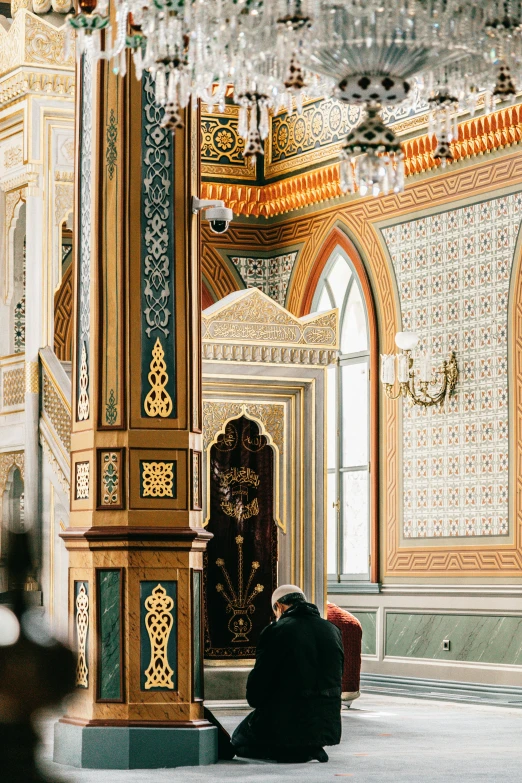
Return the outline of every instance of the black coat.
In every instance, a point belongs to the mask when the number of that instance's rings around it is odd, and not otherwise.
[[[256,710],[251,716],[250,726],[258,743],[266,743],[274,747],[338,745],[341,738],[341,686],[344,657],[341,634],[333,624],[321,618],[317,607],[308,603],[301,603],[287,610],[279,620],[263,630],[257,646],[256,662],[247,682],[247,701]]]

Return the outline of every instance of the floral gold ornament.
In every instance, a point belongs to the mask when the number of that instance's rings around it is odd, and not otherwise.
[[[418,405],[424,407],[430,407],[443,404],[446,399],[454,392],[459,376],[455,353],[451,352],[449,359],[443,362],[442,367],[435,372],[435,376],[440,376],[440,380],[434,379],[430,356],[427,352],[422,354],[415,363],[411,353],[419,341],[419,336],[412,332],[399,332],[396,337],[396,342],[402,353],[395,355],[381,355],[381,379],[387,396],[394,400],[402,396],[408,399],[412,405]],[[394,393],[395,375],[395,365],[397,361],[398,392]]]
[[[146,461],[141,461],[141,493],[142,497],[162,498],[174,498],[174,462]]]
[[[103,487],[102,502],[104,506],[116,505],[120,503],[119,488],[119,454],[116,452],[103,453],[102,468],[102,483]]]
[[[88,393],[88,376],[87,357],[85,343],[82,343],[81,355],[80,376],[79,382],[80,390],[78,401],[78,420],[83,421],[88,419],[90,409]]]
[[[144,687],[148,690],[155,688],[174,689],[173,676],[174,672],[168,661],[168,644],[170,635],[174,625],[174,619],[172,611],[174,606],[174,600],[168,595],[164,587],[159,582],[145,602],[147,612],[145,616],[145,626],[149,637],[151,650],[150,663],[145,671],[146,679]]]
[[[218,583],[215,588],[223,597],[227,604],[227,612],[232,613],[227,627],[232,635],[232,643],[249,641],[248,635],[252,628],[252,622],[249,616],[255,611],[254,600],[264,590],[264,586],[259,583],[252,588],[254,577],[260,566],[259,562],[253,561],[248,579],[245,586],[244,579],[243,537],[239,535],[235,538],[238,551],[238,577],[237,586],[234,587],[223,558],[218,558],[215,563],[221,570],[226,584]]]
[[[115,114],[114,109],[111,109],[108,123],[106,131],[106,138],[107,148],[106,152],[107,172],[110,180],[113,180],[117,159],[117,143],[118,127]]]
[[[150,417],[154,417],[158,416],[164,418],[170,416],[173,408],[173,402],[166,388],[169,378],[167,372],[167,368],[164,358],[165,354],[158,336],[152,351],[152,358],[148,375],[148,380],[151,388],[144,401],[144,406],[146,414]]]
[[[86,588],[84,583],[80,583],[75,603],[76,613],[76,627],[78,650],[78,655],[76,671],[76,686],[88,688],[88,678],[87,651],[86,647],[89,622],[89,600]]]

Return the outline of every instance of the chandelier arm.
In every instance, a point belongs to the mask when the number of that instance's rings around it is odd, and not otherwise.
[[[392,400],[398,400],[403,394],[402,386],[405,384],[400,384],[399,389],[396,395],[393,394],[393,384],[384,384],[386,396]]]

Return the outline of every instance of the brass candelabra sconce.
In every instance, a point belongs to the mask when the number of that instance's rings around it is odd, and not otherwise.
[[[426,352],[415,361],[412,356],[412,351],[419,342],[419,336],[412,332],[400,332],[396,335],[395,342],[402,352],[398,354],[381,355],[381,379],[387,396],[391,399],[397,399],[401,397],[407,397],[412,405],[419,405],[423,407],[429,407],[442,404],[454,391],[458,380],[459,374],[455,353],[451,352],[448,360],[444,361],[440,369],[433,371],[430,354]],[[396,374],[395,369],[397,363],[398,392],[394,393]]]

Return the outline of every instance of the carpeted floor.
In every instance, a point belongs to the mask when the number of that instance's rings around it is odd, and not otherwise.
[[[52,753],[52,720],[46,720],[42,726],[42,766],[53,781],[73,783],[161,783],[168,781],[175,783],[274,783],[280,781],[295,781],[299,783],[334,783],[343,779],[361,783],[481,783],[520,783],[522,776],[522,710],[510,708],[405,698],[364,693],[351,709],[343,712],[343,739],[341,745],[327,749],[331,761],[326,764],[281,765],[236,760],[202,768],[189,767],[167,770],[114,771],[92,770],[76,770],[53,764],[50,760]],[[243,714],[219,716],[227,730],[233,730]]]

